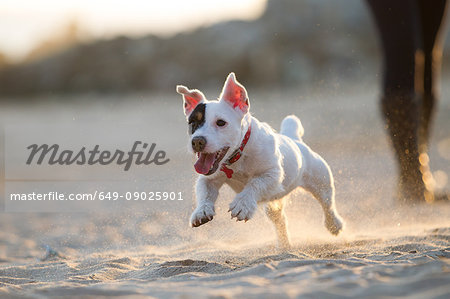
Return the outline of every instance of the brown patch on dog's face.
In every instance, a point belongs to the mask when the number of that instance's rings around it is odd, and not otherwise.
[[[196,111],[196,115],[197,121],[201,121],[203,119],[203,115],[202,112],[198,111],[197,113]]]

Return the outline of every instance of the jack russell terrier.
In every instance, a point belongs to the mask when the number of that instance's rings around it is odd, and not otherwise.
[[[194,228],[211,221],[215,214],[215,203],[222,185],[227,184],[236,192],[236,196],[229,206],[232,218],[236,217],[238,221],[251,219],[255,212],[259,203],[265,204],[266,215],[274,222],[280,247],[287,249],[290,245],[284,208],[287,195],[297,187],[301,187],[311,193],[322,206],[325,216],[325,226],[335,236],[342,231],[344,224],[335,207],[335,189],[332,173],[325,160],[307,146],[302,139],[304,130],[300,121],[295,115],[288,116],[282,121],[280,133],[276,133],[268,124],[259,121],[249,113],[250,105],[246,89],[237,81],[234,73],[230,73],[226,80],[219,100],[208,101],[200,90],[191,90],[181,85],[177,86],[176,91],[183,96],[185,113],[189,126],[190,143],[189,150],[197,155],[198,159],[194,167],[199,176],[196,185],[197,206],[192,214],[190,222]]]

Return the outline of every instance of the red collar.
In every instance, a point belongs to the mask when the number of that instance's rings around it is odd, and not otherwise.
[[[224,172],[226,174],[227,178],[232,178],[233,170],[227,167],[227,166],[232,164],[239,160],[246,145],[247,144],[250,137],[251,131],[251,123],[250,123],[247,131],[241,143],[240,147],[236,149],[233,153],[222,165],[222,166],[220,170]]]

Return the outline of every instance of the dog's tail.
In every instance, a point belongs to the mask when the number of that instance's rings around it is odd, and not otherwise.
[[[291,138],[295,140],[301,140],[301,139],[304,134],[304,129],[299,118],[294,115],[290,115],[286,117],[282,120],[280,133]]]

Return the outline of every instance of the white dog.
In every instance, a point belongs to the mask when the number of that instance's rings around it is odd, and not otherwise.
[[[267,215],[274,223],[278,237],[279,245],[284,248],[289,247],[289,237],[287,231],[287,223],[284,211],[285,196],[299,186],[310,192],[321,203],[325,216],[325,226],[335,236],[343,229],[344,223],[335,208],[335,189],[331,171],[324,159],[314,152],[302,141],[303,129],[301,122],[295,115],[288,116],[282,121],[280,134],[276,133],[268,124],[260,122],[249,113],[250,107],[246,89],[236,79],[234,73],[230,73],[225,83],[219,101],[208,101],[200,90],[191,90],[182,85],[177,86],[177,90],[184,98],[184,111],[189,124],[189,132],[191,139],[190,150],[197,154],[198,159],[194,166],[199,175],[196,186],[197,206],[191,217],[191,226],[196,227],[211,221],[215,213],[214,205],[222,185],[226,183],[237,193],[229,208],[231,218],[236,217],[238,221],[251,219],[257,208],[257,203],[265,203]]]

